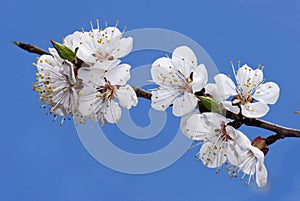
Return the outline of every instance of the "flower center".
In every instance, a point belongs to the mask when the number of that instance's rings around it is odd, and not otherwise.
[[[115,86],[111,85],[111,83],[105,78],[104,77],[105,81],[105,85],[104,86],[100,86],[96,88],[101,94],[100,95],[101,99],[104,101],[112,100],[117,97],[116,96],[115,93],[117,89]]]
[[[178,72],[178,76],[181,80],[181,85],[179,85],[179,88],[181,92],[190,92],[188,93],[192,92],[192,88],[191,84],[193,81],[193,73],[192,71],[189,77],[185,77],[183,73],[179,70],[176,72]]]
[[[219,129],[215,129],[215,132],[221,137],[219,137],[221,141],[228,141],[233,139],[229,136],[229,135],[226,130],[226,125],[224,121],[222,121],[220,126],[222,127]]]
[[[97,58],[96,59],[96,60],[101,62],[106,61],[110,61],[114,59],[114,58],[111,54],[106,51],[100,50],[99,50],[95,53],[91,55]]]
[[[237,95],[232,98],[232,101],[233,105],[245,105],[247,103],[251,103],[253,101],[253,97],[250,95],[245,96],[243,93],[239,92]]]

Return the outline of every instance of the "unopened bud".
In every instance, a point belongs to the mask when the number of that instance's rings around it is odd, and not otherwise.
[[[261,150],[264,154],[265,156],[268,153],[269,149],[267,146],[266,142],[266,138],[263,138],[259,136],[258,136],[252,141],[251,145],[252,143],[252,146],[254,146]]]

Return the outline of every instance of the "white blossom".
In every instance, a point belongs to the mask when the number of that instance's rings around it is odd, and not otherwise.
[[[244,116],[251,118],[258,118],[266,115],[269,110],[268,104],[275,104],[279,96],[279,92],[280,90],[277,84],[273,82],[269,82],[263,83],[263,73],[261,69],[257,69],[253,70],[252,68],[245,64],[237,70],[235,76],[237,85],[227,76],[223,74],[219,74],[215,76],[216,86],[220,92],[221,90],[224,96],[235,96],[232,100],[233,105],[237,105],[241,107],[241,111]],[[229,110],[232,109],[232,105],[226,104],[224,104],[224,107]],[[257,100],[254,102],[252,101]]]
[[[151,72],[153,81],[160,86],[157,90],[152,91],[152,102],[151,106],[157,110],[164,111],[169,105],[173,104],[173,114],[176,116],[182,116],[190,112],[196,107],[198,100],[194,93],[198,91],[202,90],[207,81],[207,70],[203,64],[197,65],[197,59],[195,55],[192,50],[188,47],[184,46],[180,46],[173,51],[172,58],[165,57],[157,59],[152,65]]]
[[[116,65],[115,61],[105,66],[109,66],[104,71],[97,63],[91,68],[80,68],[79,73],[79,77],[84,80],[84,88],[80,91],[79,104],[79,110],[85,117],[89,117],[95,121],[101,121],[102,126],[106,124],[106,122],[113,123],[117,123],[121,117],[121,108],[119,107],[119,103],[120,105],[127,109],[131,109],[132,106],[136,106],[138,102],[136,94],[133,88],[125,83],[130,79],[130,65],[126,64]]]
[[[249,185],[251,181],[254,181],[254,176],[256,182],[259,187],[263,187],[266,185],[267,181],[268,172],[264,164],[264,153],[258,148],[252,145],[251,142],[246,135],[239,131],[235,130],[234,132],[239,132],[239,137],[236,139],[235,144],[235,149],[238,155],[239,155],[238,160],[238,165],[234,164],[234,166],[230,173],[232,173],[232,175],[236,177],[242,170],[243,174],[240,178],[242,181],[247,174],[249,176],[246,182],[247,187]]]
[[[194,114],[190,115],[186,120],[185,116],[182,121],[181,128],[184,134],[189,138],[193,140],[198,141],[203,144],[199,152],[196,156],[202,161],[204,165],[210,168],[218,168],[217,171],[219,171],[220,167],[228,160],[236,164],[238,160],[234,148],[235,139],[238,138],[238,132],[234,132],[235,129],[231,126],[226,124],[230,121],[218,113],[203,113],[201,114]]]
[[[132,49],[133,41],[132,37],[123,38],[123,34],[117,27],[118,22],[115,27],[106,27],[103,31],[100,27],[97,19],[97,28],[93,27],[91,22],[91,30],[87,32],[87,31],[82,30],[82,32],[77,31],[72,34],[65,37],[64,41],[64,45],[68,47],[74,51],[78,47],[78,51],[77,56],[86,63],[90,65],[94,64],[98,61],[102,62],[117,59],[124,57],[130,53]]]
[[[56,50],[52,48],[48,49],[52,55],[42,55],[38,60],[36,65],[38,72],[36,73],[37,77],[37,82],[33,83],[34,90],[39,92],[40,100],[45,104],[41,107],[46,107],[47,103],[51,107],[49,112],[54,114],[54,120],[59,116],[64,116],[69,115],[76,112],[77,106],[77,94],[78,90],[82,87],[80,80],[76,79],[75,74],[75,70],[73,64],[60,58]],[[65,119],[63,117],[61,125]]]

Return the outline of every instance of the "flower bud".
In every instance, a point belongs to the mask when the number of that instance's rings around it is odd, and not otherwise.
[[[265,156],[268,153],[269,149],[267,146],[266,142],[266,138],[263,138],[259,136],[258,136],[254,139],[253,139],[251,144],[253,145],[251,146],[254,146],[261,150],[264,154]]]

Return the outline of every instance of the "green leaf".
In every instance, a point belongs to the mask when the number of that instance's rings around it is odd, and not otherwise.
[[[62,44],[56,42],[52,40],[51,41],[52,43],[54,48],[56,49],[59,55],[62,59],[67,60],[73,63],[76,59],[76,53],[74,52],[66,46]]]
[[[213,112],[221,112],[223,108],[222,106],[213,99],[209,97],[203,96],[197,96],[201,101],[206,108]]]

